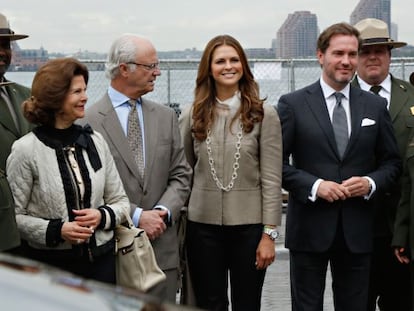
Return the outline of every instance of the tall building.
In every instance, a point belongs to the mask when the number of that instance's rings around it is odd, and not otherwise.
[[[399,40],[398,37],[398,25],[395,23],[391,22],[391,24],[390,37],[393,38],[394,41],[398,41]]]
[[[391,0],[361,0],[357,5],[354,10],[351,14],[350,21],[351,24],[354,25],[363,19],[368,18],[374,18],[382,20],[387,23],[390,32],[392,32],[391,15]]]
[[[277,32],[276,47],[276,58],[300,58],[315,57],[316,49],[316,44],[318,35],[317,16],[308,11],[298,11],[291,14],[289,14],[286,20],[282,25]]]

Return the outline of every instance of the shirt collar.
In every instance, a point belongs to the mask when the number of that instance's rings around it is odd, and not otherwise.
[[[333,93],[338,92],[335,90],[330,86],[323,80],[323,77],[320,78],[320,83],[325,100],[332,96]],[[339,92],[343,94],[345,98],[349,100],[350,86],[349,82],[343,89],[339,91]]]
[[[391,77],[389,73],[386,78],[379,84],[387,93],[391,93]],[[358,76],[357,75],[358,82],[359,84],[361,89],[366,91],[370,91],[371,85],[367,83]]]
[[[130,98],[115,89],[111,86],[109,86],[108,89],[108,96],[110,97],[112,104],[114,108],[118,108],[120,106],[124,105]],[[142,103],[141,102],[141,99],[138,99],[138,104]]]
[[[219,104],[224,105],[230,107],[234,107],[238,109],[240,105],[241,101],[241,96],[240,91],[236,91],[233,96],[227,99],[222,101],[220,100],[216,97],[216,100]]]

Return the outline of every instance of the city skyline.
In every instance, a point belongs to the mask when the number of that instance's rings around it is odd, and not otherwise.
[[[334,23],[343,21],[349,22],[351,13],[360,0],[353,0],[346,2],[327,2],[323,4],[317,0],[309,8],[309,1],[301,0],[291,1],[282,4],[273,0],[262,0],[257,2],[245,0],[231,0],[221,1],[213,0],[200,2],[187,0],[157,0],[140,3],[132,0],[126,0],[114,3],[94,0],[65,2],[53,0],[43,0],[35,4],[30,0],[19,0],[6,4],[1,11],[9,19],[11,27],[16,33],[29,34],[29,38],[19,41],[20,47],[24,49],[37,49],[43,47],[50,52],[74,53],[78,51],[107,52],[110,44],[120,34],[128,32],[140,34],[149,37],[159,51],[167,51],[191,49],[203,50],[206,43],[216,35],[226,33],[235,36],[245,48],[270,48],[272,39],[276,37],[277,31],[290,14],[299,11],[309,11],[317,16],[320,31]],[[391,0],[391,22],[398,24],[398,39],[414,46],[414,32],[411,25],[410,4],[412,0]]]

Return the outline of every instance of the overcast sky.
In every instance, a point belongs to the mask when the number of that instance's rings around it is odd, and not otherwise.
[[[317,15],[318,25],[321,30],[336,22],[349,22],[350,14],[360,0],[337,1],[333,0],[312,1],[308,0],[178,0],[120,0],[116,1],[102,0],[72,0],[68,1],[58,0],[9,0],[4,2],[0,11],[9,19],[11,27],[16,33],[29,34],[29,38],[18,41],[22,48],[38,48],[42,46],[50,52],[59,52],[70,53],[82,50],[97,52],[107,52],[112,41],[121,34],[126,32],[140,34],[150,38],[159,51],[180,50],[191,48],[202,50],[210,39],[219,34],[230,34],[237,38],[245,48],[269,48],[277,31],[291,12],[307,10]],[[413,0],[392,0],[391,11],[392,22],[397,23],[399,30],[399,40],[414,45]]]

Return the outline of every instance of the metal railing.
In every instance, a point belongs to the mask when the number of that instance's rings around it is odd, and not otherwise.
[[[316,81],[320,77],[321,71],[320,67],[316,59],[250,59],[249,62],[253,73],[260,87],[261,97],[266,97],[269,104],[276,105],[280,96],[301,88]],[[196,77],[199,60],[172,60],[160,59],[161,76],[157,78],[154,91],[144,96],[160,103],[181,108],[192,103]],[[92,61],[84,60],[83,62],[90,68],[90,79],[88,85],[89,104],[94,104],[105,92],[109,83],[104,74],[104,61]],[[412,72],[414,72],[414,57],[408,58],[392,58],[390,70],[393,75],[400,79],[407,80]],[[30,80],[24,82],[19,80],[19,72],[7,73],[7,77],[11,80],[30,86],[31,83],[30,76],[25,78]],[[14,74],[12,78],[10,74]]]

